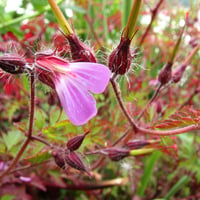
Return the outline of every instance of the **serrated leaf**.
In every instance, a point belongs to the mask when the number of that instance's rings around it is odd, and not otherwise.
[[[28,161],[32,163],[40,163],[47,160],[51,157],[51,154],[47,151],[43,151],[45,152],[40,152],[35,155],[30,157],[26,157],[24,160]]]
[[[157,122],[158,125],[156,125],[152,128],[167,129],[171,128],[182,127],[192,125],[198,125],[200,122],[200,117],[199,119],[200,113],[200,109],[194,109],[190,106],[186,106],[181,110],[176,112],[176,113],[169,116],[168,119],[161,121]]]
[[[17,144],[22,138],[22,133],[21,135],[20,131],[15,130],[17,131],[11,131],[7,133],[9,134],[3,134],[3,140],[5,143],[8,150],[8,151],[12,149],[11,148]]]

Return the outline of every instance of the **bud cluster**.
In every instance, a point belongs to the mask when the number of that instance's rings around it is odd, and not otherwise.
[[[90,173],[88,169],[79,156],[76,152],[73,151],[77,150],[80,147],[85,137],[89,132],[90,131],[88,131],[83,134],[75,137],[71,139],[67,142],[67,149],[62,153],[59,152],[55,150],[52,154],[54,157],[55,162],[60,168],[65,169],[66,165],[66,164],[73,168],[77,169],[78,170],[86,172],[90,177]]]

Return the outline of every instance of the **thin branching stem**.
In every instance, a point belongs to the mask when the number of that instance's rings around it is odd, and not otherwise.
[[[160,130],[156,130],[148,129],[141,127],[139,127],[131,117],[125,107],[122,99],[120,93],[119,88],[118,88],[114,79],[111,79],[111,83],[117,100],[119,104],[121,109],[135,132],[140,133],[138,132],[145,134],[155,135],[162,136],[170,136],[179,134],[184,133],[195,130],[199,130],[200,128],[200,126],[197,124],[195,124],[180,128],[169,130],[164,131]]]
[[[115,79],[112,78],[110,81],[112,86],[117,100],[122,111],[127,119],[131,125],[134,131],[137,132],[137,126],[133,119],[131,117],[126,109],[120,94],[119,88],[115,80]]]

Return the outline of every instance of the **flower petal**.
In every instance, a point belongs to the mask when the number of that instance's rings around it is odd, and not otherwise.
[[[101,64],[96,63],[84,62],[77,62],[75,63],[70,63],[70,71],[75,73],[79,82],[84,87],[90,91],[94,93],[99,93],[103,92],[108,84],[110,77],[111,74],[110,73],[109,69],[105,66]]]
[[[86,88],[85,88],[78,82],[76,78],[69,76],[65,76],[63,75],[59,77],[55,83],[55,87],[60,100],[63,107],[70,121],[75,125],[82,125],[86,123],[93,117],[97,114],[96,104],[95,100],[92,95],[88,92]]]

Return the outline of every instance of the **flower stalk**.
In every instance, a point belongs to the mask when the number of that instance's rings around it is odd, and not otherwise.
[[[129,39],[131,40],[136,30],[135,29],[137,21],[137,20],[139,13],[142,2],[142,0],[135,0],[132,7],[128,20],[127,24],[123,33],[123,35],[124,37]]]
[[[55,16],[61,28],[65,34],[67,36],[73,34],[73,30],[71,28],[69,24],[65,18],[63,14],[56,3],[55,0],[48,0],[49,5],[50,5]]]

